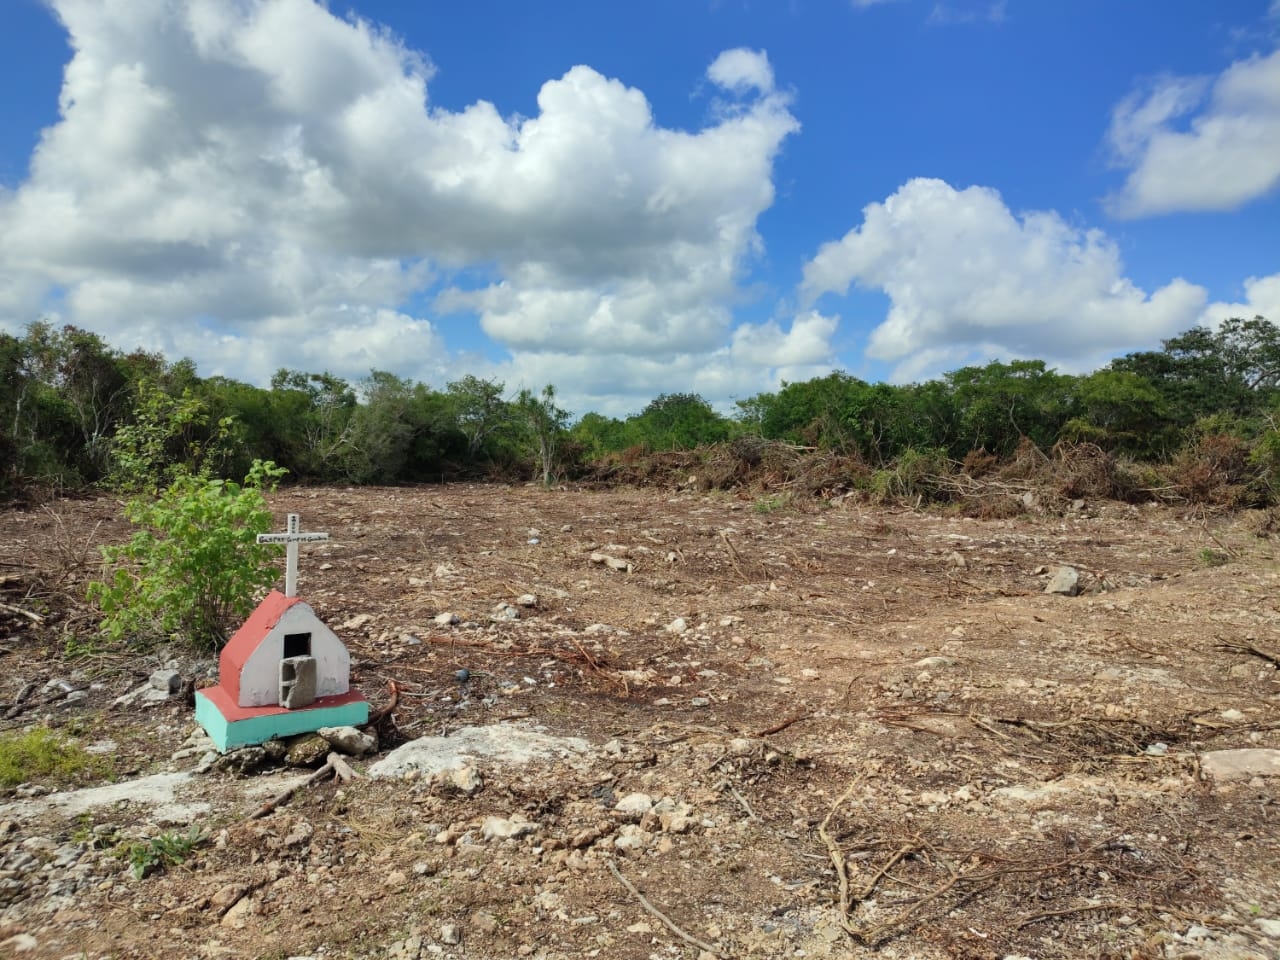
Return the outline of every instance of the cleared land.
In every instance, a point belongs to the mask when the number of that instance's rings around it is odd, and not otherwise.
[[[394,720],[402,738],[458,735],[473,725],[583,739],[585,749],[523,763],[475,758],[484,787],[467,797],[432,776],[308,786],[261,820],[242,819],[298,775],[273,769],[246,777],[219,770],[177,781],[167,807],[127,800],[77,813],[48,801],[101,778],[23,787],[0,799],[0,948],[38,957],[784,957],[1269,957],[1280,951],[1280,775],[1212,773],[1222,750],[1280,748],[1280,575],[1264,515],[1205,516],[1169,507],[1090,503],[1067,513],[983,520],[862,505],[663,490],[557,491],[484,485],[408,489],[289,489],[271,502],[333,540],[302,547],[300,593],[352,648],[355,681],[378,706],[392,680],[403,690]],[[77,599],[93,568],[93,547],[128,534],[115,501],[77,499],[0,513],[0,716],[0,733],[43,721],[106,753],[115,780],[193,768],[199,757],[173,760],[193,722],[185,702],[117,708],[112,702],[172,656],[195,682],[207,682],[214,661],[182,651],[67,659],[66,634],[88,626]],[[177,865],[138,881],[118,854],[122,844],[184,829],[191,818],[213,835]],[[1080,572],[1079,597],[1044,594],[1050,574],[1067,563]],[[43,684],[61,678],[88,695],[70,704]]]

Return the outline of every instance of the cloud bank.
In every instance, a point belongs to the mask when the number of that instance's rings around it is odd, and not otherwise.
[[[1185,211],[1230,211],[1274,192],[1280,184],[1280,49],[1267,56],[1255,56],[1236,62],[1216,77],[1164,77],[1126,98],[1114,108],[1107,141],[1117,164],[1129,171],[1122,189],[1108,200],[1111,212],[1118,216],[1131,218]]]
[[[384,30],[357,18],[341,19],[309,0],[52,0],[75,53],[65,72],[58,123],[43,132],[27,182],[0,197],[0,319],[12,328],[47,313],[97,331],[119,346],[142,345],[196,358],[202,370],[262,383],[281,365],[361,376],[374,366],[437,384],[460,374],[454,353],[465,325],[478,325],[510,359],[489,372],[556,382],[567,402],[593,405],[629,382],[640,404],[662,390],[687,389],[681,370],[766,387],[785,365],[831,364],[830,326],[800,317],[787,326],[732,327],[739,282],[762,247],[755,221],[774,202],[773,163],[783,141],[799,127],[762,51],[726,50],[709,65],[706,78],[719,94],[702,129],[687,131],[661,127],[642,92],[581,65],[542,85],[534,117],[505,116],[484,100],[453,112],[430,102],[431,63]],[[592,370],[609,370],[610,380],[594,393]]]
[[[1041,358],[1070,371],[1094,368],[1119,351],[1143,348],[1196,324],[1206,303],[1206,291],[1179,278],[1149,295],[1125,278],[1117,247],[1102,231],[1075,228],[1051,210],[1013,214],[993,188],[974,187],[958,190],[939,179],[911,179],[887,199],[864,207],[863,221],[840,240],[823,245],[804,269],[803,294],[807,303],[827,294],[845,295],[851,285],[883,291],[891,299],[888,314],[871,332],[867,355],[894,364],[893,379],[901,382],[925,378],[965,364],[1007,357]]]

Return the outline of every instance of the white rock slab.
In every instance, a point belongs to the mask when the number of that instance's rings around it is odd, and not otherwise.
[[[413,770],[426,776],[459,767],[479,759],[488,759],[503,764],[522,765],[537,761],[582,759],[592,749],[588,742],[578,738],[553,736],[538,729],[499,724],[491,726],[462,728],[446,737],[423,737],[400,746],[369,767],[367,773],[372,779],[399,778]]]
[[[1206,752],[1200,758],[1202,772],[1218,780],[1246,780],[1258,776],[1280,776],[1280,749],[1248,748],[1242,748]]]

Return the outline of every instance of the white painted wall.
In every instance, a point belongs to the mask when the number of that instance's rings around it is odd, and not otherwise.
[[[290,607],[249,657],[241,672],[239,705],[245,707],[278,705],[279,699],[279,663],[283,655],[285,634],[311,632],[311,655],[317,659],[317,697],[345,694],[349,690],[350,662],[349,652],[339,639],[314,613],[306,603],[297,603]]]

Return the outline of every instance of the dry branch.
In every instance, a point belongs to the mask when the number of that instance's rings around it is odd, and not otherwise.
[[[13,703],[6,712],[2,718],[6,720],[14,718],[25,709],[25,702],[39,685],[40,680],[33,680],[29,682],[20,690]]]
[[[303,782],[292,785],[267,801],[240,822],[245,822],[264,818],[289,801],[300,789],[309,788],[334,775],[340,782],[345,782],[356,776],[355,771],[348,765],[343,757],[335,752],[330,752],[325,763]]]
[[[24,617],[37,624],[42,624],[46,618],[31,611],[26,610],[6,603],[0,602],[0,610],[4,610]]]
[[[715,947],[688,934],[645,898],[640,892],[617,868],[612,860],[605,860],[606,864],[613,876],[635,897],[642,907],[685,942],[718,958],[724,957]]]
[[[795,715],[770,727],[753,734],[754,737],[760,738],[776,734],[786,729],[796,723],[809,718],[812,715],[806,711]]]
[[[1280,669],[1280,653],[1275,653],[1262,648],[1248,641],[1240,642],[1225,640],[1218,638],[1218,648],[1226,650],[1250,654],[1270,662]]]

